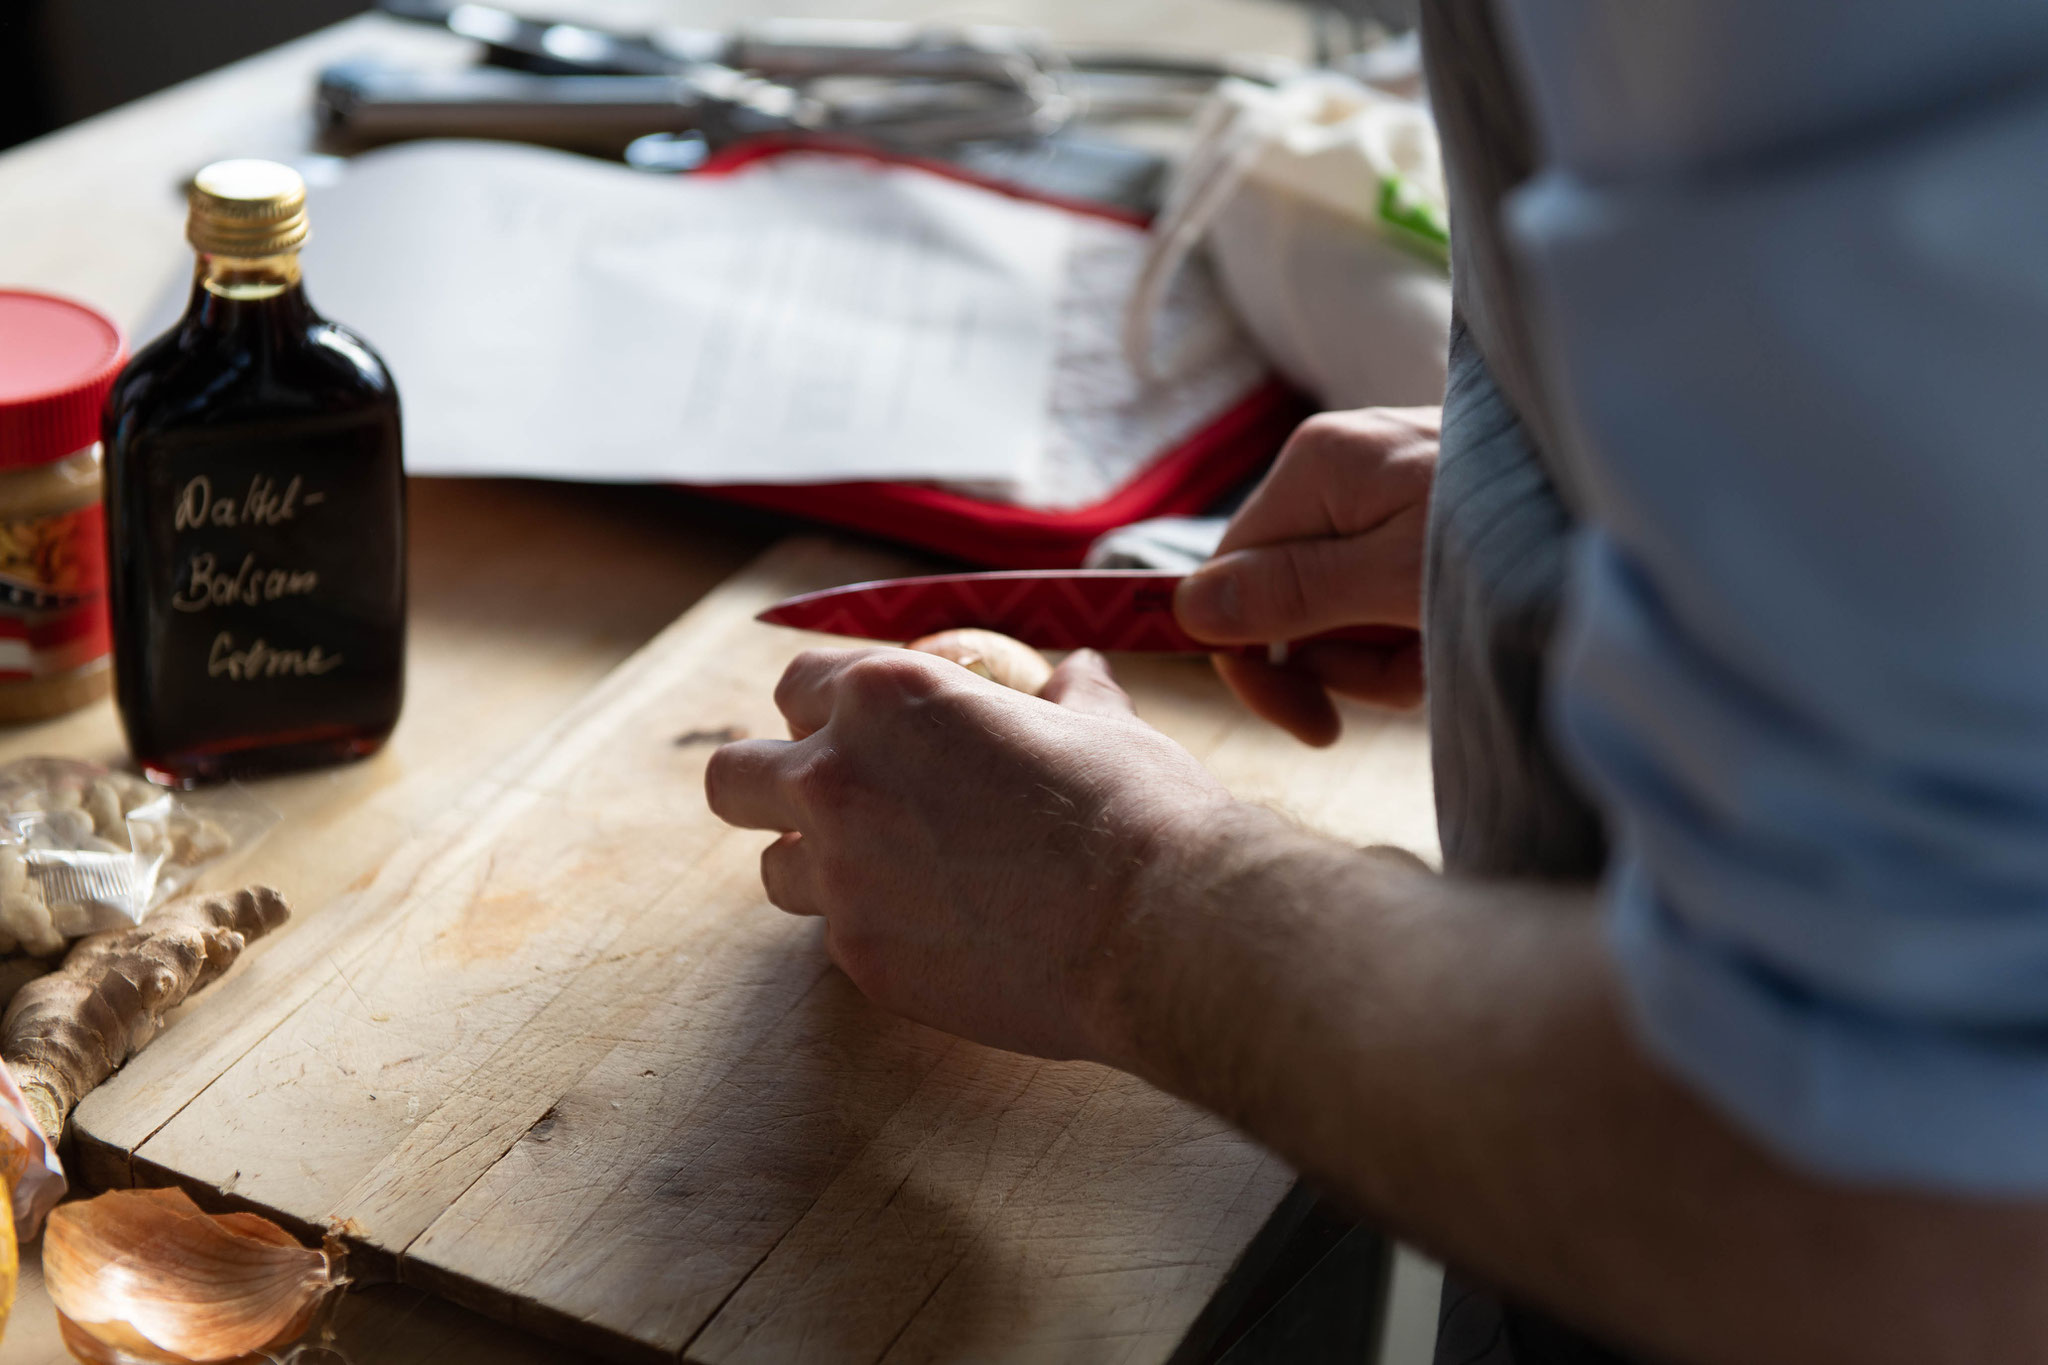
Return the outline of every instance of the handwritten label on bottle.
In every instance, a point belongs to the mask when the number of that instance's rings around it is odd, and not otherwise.
[[[175,611],[192,614],[258,607],[288,599],[316,597],[322,583],[318,568],[270,562],[249,549],[237,560],[214,549],[194,549],[184,555],[185,565],[169,601]],[[178,489],[173,520],[173,535],[184,541],[188,532],[206,532],[217,543],[219,532],[242,529],[276,532],[327,501],[327,493],[307,487],[301,474],[282,479],[259,469],[239,493],[220,491],[208,474],[193,475]],[[279,647],[260,635],[240,638],[229,628],[217,631],[205,656],[206,677],[233,682],[324,676],[344,664],[346,656],[324,640]]]
[[[180,611],[193,612],[239,603],[250,606],[286,597],[310,594],[317,588],[319,576],[316,570],[258,569],[254,553],[248,554],[232,576],[217,568],[214,554],[201,552],[191,556],[187,585],[172,597],[172,606]]]
[[[180,531],[207,526],[255,525],[273,527],[295,518],[301,505],[301,476],[293,476],[280,493],[273,478],[261,473],[252,476],[247,493],[240,498],[215,495],[212,480],[204,474],[190,478],[179,494],[173,529]],[[326,500],[324,492],[305,493],[302,505],[310,507]]]
[[[231,633],[223,631],[216,636],[209,652],[208,675],[246,681],[262,677],[293,676],[317,676],[331,671],[342,663],[340,655],[328,655],[317,645],[306,651],[275,649],[260,637],[246,648],[237,650]]]

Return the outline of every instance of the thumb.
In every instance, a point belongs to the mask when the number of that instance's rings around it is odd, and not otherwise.
[[[1174,605],[1179,624],[1198,639],[1214,644],[1259,644],[1297,639],[1338,628],[1369,624],[1412,625],[1416,592],[1414,571],[1403,572],[1400,559],[1376,536],[1295,540],[1221,555],[1186,577],[1177,588]]]
[[[1134,715],[1134,708],[1128,696],[1115,680],[1103,655],[1091,648],[1073,651],[1058,667],[1038,694],[1041,698],[1070,709],[1090,714],[1125,717]]]

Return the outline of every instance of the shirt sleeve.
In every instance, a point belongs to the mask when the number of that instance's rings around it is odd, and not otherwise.
[[[1791,1161],[1839,1178],[1981,1193],[2048,1192],[2048,740],[2048,65],[2048,4],[1879,0],[1853,7],[1788,0],[1503,0],[1546,145],[1545,169],[1508,208],[1553,390],[1587,498],[1551,689],[1560,744],[1608,814],[1615,851],[1604,893],[1614,954],[1645,1046],[1736,1122]]]

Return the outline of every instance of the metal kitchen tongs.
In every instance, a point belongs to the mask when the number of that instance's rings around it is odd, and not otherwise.
[[[1292,68],[1276,60],[1208,60],[1128,52],[1059,50],[1021,29],[853,21],[769,20],[726,33],[670,28],[630,34],[582,25],[531,20],[485,5],[434,0],[380,0],[384,13],[441,27],[485,45],[485,64],[461,70],[419,70],[371,62],[346,63],[323,72],[319,88],[320,121],[331,141],[357,146],[424,136],[497,137],[627,156],[634,163],[672,169],[737,138],[775,131],[822,133],[855,138],[897,151],[941,154],[974,143],[1040,141],[1081,121],[1185,117],[1217,81],[1230,76],[1273,82]]]

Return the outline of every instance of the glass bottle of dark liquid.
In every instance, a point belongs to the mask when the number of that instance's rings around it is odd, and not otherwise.
[[[193,181],[188,236],[200,255],[187,314],[172,330],[140,351],[115,383],[105,417],[106,499],[117,704],[133,754],[153,780],[181,785],[358,758],[381,747],[400,713],[404,668],[404,492],[398,400],[386,367],[362,340],[314,312],[301,287],[298,252],[308,235],[303,181],[289,168],[269,162],[235,161],[208,166]]]

